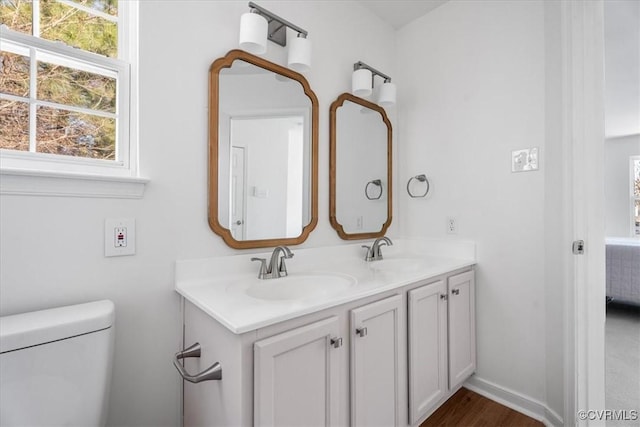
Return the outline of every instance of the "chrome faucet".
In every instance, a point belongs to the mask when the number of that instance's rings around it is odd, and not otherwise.
[[[274,249],[268,267],[265,258],[251,258],[251,261],[259,261],[261,264],[258,276],[259,279],[270,279],[284,277],[288,275],[286,267],[285,259],[291,259],[294,255],[287,246],[279,246]],[[280,257],[280,253],[283,253],[282,257]]]
[[[384,236],[375,240],[373,244],[370,246],[363,245],[362,247],[367,249],[366,255],[365,257],[365,261],[371,261],[382,260],[383,258],[381,250],[381,246],[385,245],[392,246],[393,244],[391,240],[388,237]]]

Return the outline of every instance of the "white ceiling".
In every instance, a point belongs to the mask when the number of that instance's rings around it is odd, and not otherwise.
[[[605,5],[605,71],[606,77],[605,134],[609,137],[622,136],[640,133],[640,0],[606,0]],[[396,30],[447,2],[447,0],[360,0],[361,3]]]
[[[449,0],[360,0],[361,3],[384,21],[393,26],[393,28],[398,29],[410,22],[420,17]]]

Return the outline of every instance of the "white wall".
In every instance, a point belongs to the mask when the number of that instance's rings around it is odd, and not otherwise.
[[[562,57],[561,2],[544,2],[545,36],[545,134],[546,141],[542,159],[544,178],[544,221],[545,319],[545,338],[546,398],[542,401],[548,409],[555,412],[555,418],[564,417],[564,345],[565,270],[567,263],[568,249],[565,243],[567,239],[563,227],[562,214],[568,198],[562,185],[564,172],[565,156],[563,140],[563,106]]]
[[[478,378],[536,401],[546,402],[545,269],[545,153],[546,148],[545,11],[543,1],[452,1],[398,30],[397,51],[399,100],[400,160],[402,167],[398,179],[402,185],[412,176],[425,172],[431,182],[431,192],[425,199],[410,199],[403,189],[400,195],[400,222],[403,234],[418,237],[466,238],[477,242],[477,322]],[[510,173],[511,150],[539,146],[542,159],[539,172]],[[446,236],[445,227],[447,216],[456,217],[459,229],[458,236]]]
[[[175,426],[180,424],[180,382],[170,360],[181,345],[179,298],[173,290],[174,261],[178,259],[218,256],[233,253],[209,228],[207,222],[207,117],[208,69],[213,60],[236,48],[240,15],[248,10],[246,1],[209,1],[145,0],[140,3],[140,167],[142,175],[151,179],[143,199],[135,200],[18,196],[0,195],[0,311],[2,315],[105,298],[115,301],[117,321],[115,361],[109,420],[110,426]],[[313,69],[307,77],[319,100],[320,115],[319,132],[319,223],[303,247],[315,247],[342,243],[328,221],[328,113],[330,104],[341,93],[349,90],[353,63],[361,60],[394,76],[393,47],[393,29],[354,2],[294,1],[260,1],[261,5],[308,30],[314,46]],[[136,256],[115,258],[103,258],[104,218],[136,217]],[[286,60],[285,49],[270,43],[265,57],[282,65]],[[295,269],[295,261],[289,264],[290,271]],[[394,111],[389,116],[394,124]]]
[[[604,149],[605,157],[604,162],[605,186],[605,232],[607,237],[631,237],[631,223],[632,217],[630,199],[631,194],[630,185],[630,156],[640,156],[640,134],[606,139]]]

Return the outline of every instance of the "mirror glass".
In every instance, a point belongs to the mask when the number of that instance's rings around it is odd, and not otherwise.
[[[299,244],[304,241],[317,222],[317,101],[307,82],[300,74],[242,51],[233,51],[213,63],[211,70],[210,129],[210,194],[209,221],[212,229],[232,247],[249,248]]]
[[[392,129],[384,109],[366,100],[344,93],[332,104],[330,112],[331,131],[330,138],[330,159],[331,165],[330,188],[330,221],[342,239],[361,239],[383,236],[392,219],[391,194],[391,157]]]

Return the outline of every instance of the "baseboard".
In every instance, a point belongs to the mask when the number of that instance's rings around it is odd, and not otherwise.
[[[505,388],[496,384],[473,375],[462,385],[466,388],[510,408],[542,422],[549,427],[560,427],[564,425],[561,417],[541,402],[519,393]]]

